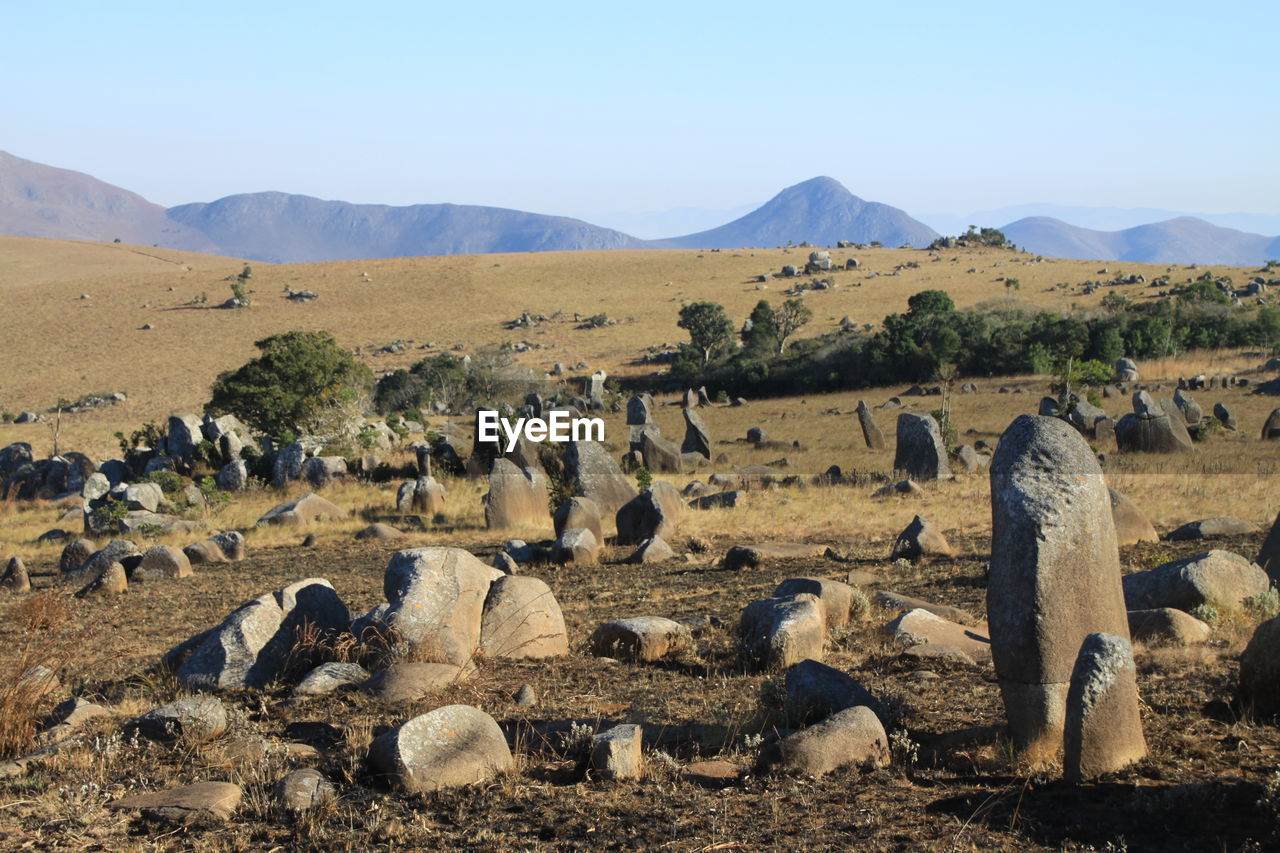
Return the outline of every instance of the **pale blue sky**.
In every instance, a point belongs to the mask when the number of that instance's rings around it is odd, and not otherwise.
[[[360,202],[457,202],[585,216],[604,211],[654,211],[680,206],[727,208],[766,199],[783,187],[822,173],[839,179],[857,195],[917,211],[963,212],[1024,202],[1280,212],[1280,95],[1271,41],[1280,30],[1280,4],[1273,2],[1162,3],[714,2],[331,3],[0,2],[7,39],[0,60],[0,151],[86,172],[167,205],[271,189]]]

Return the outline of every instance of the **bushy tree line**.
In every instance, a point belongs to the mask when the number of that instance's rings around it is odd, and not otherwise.
[[[874,335],[847,328],[815,339],[797,340],[785,353],[764,342],[776,325],[757,321],[773,311],[764,301],[754,309],[740,346],[724,340],[705,363],[681,353],[672,371],[685,385],[700,385],[734,394],[768,395],[838,390],[868,383],[926,382],[935,378],[943,365],[953,366],[961,377],[1057,373],[1069,362],[1093,361],[1108,365],[1123,356],[1141,359],[1161,357],[1193,349],[1250,346],[1272,349],[1280,345],[1280,309],[1270,307],[1248,310],[1221,303],[1209,288],[1199,288],[1175,298],[1133,305],[1122,299],[1109,299],[1103,309],[1066,313],[1038,310],[1008,297],[959,311],[945,291],[922,291],[908,299],[908,311],[887,316]]]

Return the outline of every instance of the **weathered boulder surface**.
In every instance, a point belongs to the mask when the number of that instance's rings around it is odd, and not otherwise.
[[[407,792],[418,793],[485,782],[511,768],[514,762],[504,734],[494,719],[477,708],[461,705],[439,707],[379,736],[370,746],[369,763],[375,771],[392,779]]]
[[[597,657],[608,657],[645,662],[651,662],[678,655],[692,647],[692,636],[688,627],[665,617],[651,616],[641,616],[612,621],[601,625],[593,633],[589,641],[590,652]]]
[[[487,658],[545,658],[568,654],[568,640],[564,618],[554,595],[546,583],[535,577],[520,575],[501,576],[491,583],[483,608],[481,629],[480,650]]]
[[[393,555],[384,571],[384,593],[389,606],[380,616],[380,621],[391,629],[399,640],[413,646],[418,659],[464,666],[468,664],[480,644],[484,603],[494,581],[505,576],[463,549],[444,547],[428,547],[400,551]]]
[[[905,472],[909,479],[920,482],[950,478],[948,457],[943,444],[938,423],[928,414],[900,413],[897,423],[897,442],[893,470]]]
[[[1121,588],[1118,548],[1109,495],[1099,464],[1084,438],[1067,423],[1053,418],[1022,415],[1003,434],[991,466],[993,533],[987,596],[991,649],[1015,747],[1031,761],[1052,761],[1062,743],[1066,694],[1081,644],[1089,634],[1103,632],[1128,639],[1125,599]]]
[[[762,670],[780,670],[806,659],[821,661],[825,651],[826,639],[826,617],[821,600],[812,594],[802,593],[797,595],[759,600],[748,605],[741,614],[739,625],[742,658],[749,667]]]
[[[762,750],[757,769],[762,771],[809,777],[817,777],[851,764],[872,767],[888,764],[888,738],[878,717],[869,707],[856,706],[838,712],[819,723],[787,736]]]
[[[296,499],[279,504],[271,509],[257,520],[257,525],[300,525],[324,519],[341,519],[347,515],[346,511],[327,500],[313,493],[309,493]]]
[[[956,553],[941,531],[921,515],[916,515],[913,520],[898,536],[891,550],[890,559],[905,559],[915,562],[926,556],[936,556],[954,558]]]
[[[1141,723],[1135,666],[1129,640],[1100,632],[1086,636],[1074,668],[1067,698],[1064,737],[1064,775],[1070,781],[1084,781],[1118,770],[1143,758],[1147,751]]]
[[[1126,546],[1144,542],[1159,542],[1159,536],[1147,516],[1128,498],[1114,489],[1108,489],[1114,526],[1116,530],[1117,542],[1119,546]]]
[[[1124,597],[1129,608],[1135,610],[1169,607],[1188,611],[1201,604],[1228,609],[1241,607],[1245,599],[1266,592],[1271,582],[1264,571],[1242,556],[1223,550],[1211,551],[1166,563],[1160,566],[1128,575],[1123,578]]]

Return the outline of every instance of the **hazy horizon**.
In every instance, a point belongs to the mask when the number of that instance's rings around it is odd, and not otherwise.
[[[1273,156],[1280,115],[1271,109],[1273,80],[1248,49],[1203,51],[1246,32],[1275,31],[1280,8],[1255,3],[1167,4],[1145,8],[1079,3],[1066,18],[1055,9],[1000,2],[959,16],[954,5],[928,2],[908,8],[807,2],[780,10],[760,3],[649,4],[644,11],[582,3],[466,9],[388,1],[356,8],[334,3],[255,5],[231,1],[211,8],[73,2],[54,8],[29,5],[8,10],[11,43],[3,61],[10,83],[0,94],[7,127],[1,147],[18,156],[93,175],[167,206],[269,189],[353,202],[396,204],[454,202],[578,216],[589,221],[677,210],[727,211],[761,203],[783,188],[818,175],[831,175],[863,199],[885,202],[922,217],[1035,203],[1189,211],[1274,213],[1280,183]]]

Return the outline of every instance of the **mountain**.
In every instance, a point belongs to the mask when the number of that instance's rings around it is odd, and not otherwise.
[[[1280,214],[1250,213],[1201,213],[1149,208],[1128,208],[1085,206],[1070,206],[1047,203],[1030,203],[974,212],[963,216],[952,214],[917,214],[916,218],[945,234],[958,236],[971,224],[991,227],[1029,217],[1051,217],[1078,227],[1106,231],[1120,230],[1187,216],[1197,218],[1217,226],[1261,234],[1280,234]]]
[[[1102,231],[1077,227],[1051,217],[1028,217],[1006,225],[1000,229],[1012,243],[1037,254],[1065,258],[1168,263],[1231,264],[1254,265],[1280,256],[1280,239],[1219,227],[1193,217],[1183,217],[1116,231]]]
[[[817,177],[783,190],[757,210],[718,228],[660,241],[663,246],[679,248],[724,248],[769,247],[802,242],[831,246],[842,240],[858,243],[880,242],[886,246],[896,247],[908,243],[918,247],[927,245],[940,235],[934,230],[910,217],[902,210],[883,204],[865,201],[852,194],[840,182],[828,177]]]
[[[679,207],[666,210],[636,213],[621,211],[597,213],[580,217],[592,222],[644,239],[659,239],[666,235],[689,233],[713,228],[758,208],[761,204],[757,202],[728,209],[718,209],[691,207]]]
[[[278,263],[309,262],[407,256],[545,251],[646,248],[644,241],[577,220],[492,207],[445,204],[398,206],[347,203],[276,192],[228,196],[213,202],[181,205],[167,210],[170,219],[208,235],[228,255]]]
[[[211,253],[216,247],[204,234],[169,220],[163,208],[133,193],[79,172],[48,166],[0,151],[0,234],[108,242],[117,239],[127,243],[162,246]]]

